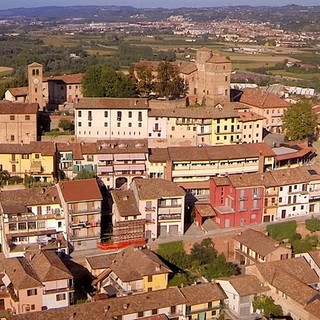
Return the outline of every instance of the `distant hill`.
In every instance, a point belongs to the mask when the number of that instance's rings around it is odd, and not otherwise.
[[[55,21],[62,21],[68,19],[80,19],[86,21],[104,22],[141,21],[151,21],[165,19],[172,15],[181,15],[193,21],[203,22],[217,20],[222,20],[228,18],[249,21],[253,21],[269,22],[286,30],[315,31],[320,31],[320,6],[308,6],[290,5],[275,7],[262,6],[258,7],[244,6],[217,7],[199,8],[180,8],[174,9],[158,8],[154,9],[146,8],[138,9],[131,6],[100,6],[93,5],[89,6],[67,6],[65,7],[53,6],[33,8],[21,8],[0,10],[0,19],[29,19]]]

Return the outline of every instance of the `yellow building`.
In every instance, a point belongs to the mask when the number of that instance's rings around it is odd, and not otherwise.
[[[191,320],[206,319],[218,319],[220,315],[224,299],[226,299],[226,295],[219,286],[215,283],[203,283],[203,284],[184,287],[183,286],[180,290],[185,297],[187,301],[186,306],[186,317]]]
[[[18,176],[24,178],[27,176],[33,177],[36,181],[47,182],[53,182],[56,173],[55,154],[55,146],[53,142],[32,142],[29,144],[0,144],[0,171],[8,171],[11,176]]]
[[[167,265],[162,262],[158,257],[158,256],[148,249],[138,247],[130,246],[115,254],[111,255],[100,255],[86,258],[87,269],[97,278],[91,284],[96,287],[98,293],[105,293],[111,295],[108,288],[113,287],[117,293],[115,294],[118,296],[155,291],[167,288],[168,284],[168,275],[172,272]]]

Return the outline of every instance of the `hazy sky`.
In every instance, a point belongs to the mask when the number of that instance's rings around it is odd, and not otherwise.
[[[269,1],[261,0],[133,0],[62,0],[0,0],[1,5],[1,9],[24,7],[29,7],[52,6],[52,5],[59,6],[88,5],[129,5],[137,8],[162,7],[172,8],[179,7],[197,7],[212,6],[247,5],[255,6],[260,5],[277,6],[281,6],[293,3],[299,5],[320,5],[319,0],[288,0],[283,1],[275,0],[267,0]]]

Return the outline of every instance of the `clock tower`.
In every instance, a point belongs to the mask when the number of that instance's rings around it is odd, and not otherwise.
[[[31,63],[33,64],[28,65],[28,92],[29,102],[34,103],[38,103],[39,105],[40,110],[43,110],[44,106],[43,91],[43,68],[41,64],[35,63]]]

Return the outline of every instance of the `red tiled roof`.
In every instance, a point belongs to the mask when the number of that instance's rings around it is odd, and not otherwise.
[[[79,73],[77,74],[67,74],[56,76],[46,77],[42,80],[45,81],[61,81],[67,84],[81,84],[84,74],[83,73]]]
[[[246,88],[241,96],[240,101],[242,103],[264,109],[265,108],[280,108],[278,107],[288,108],[291,104],[277,96],[267,92],[260,89],[252,88]]]
[[[58,183],[60,189],[63,196],[65,202],[79,202],[83,201],[102,200],[102,196],[96,179],[85,179],[83,180],[63,181]]]
[[[0,102],[0,114],[12,114],[10,115],[19,114],[37,114],[39,107],[40,106],[36,103],[28,103],[18,102],[14,102],[3,100],[1,101]]]
[[[8,89],[14,97],[25,96],[29,95],[28,94],[28,87],[13,87],[15,88],[10,88]]]

